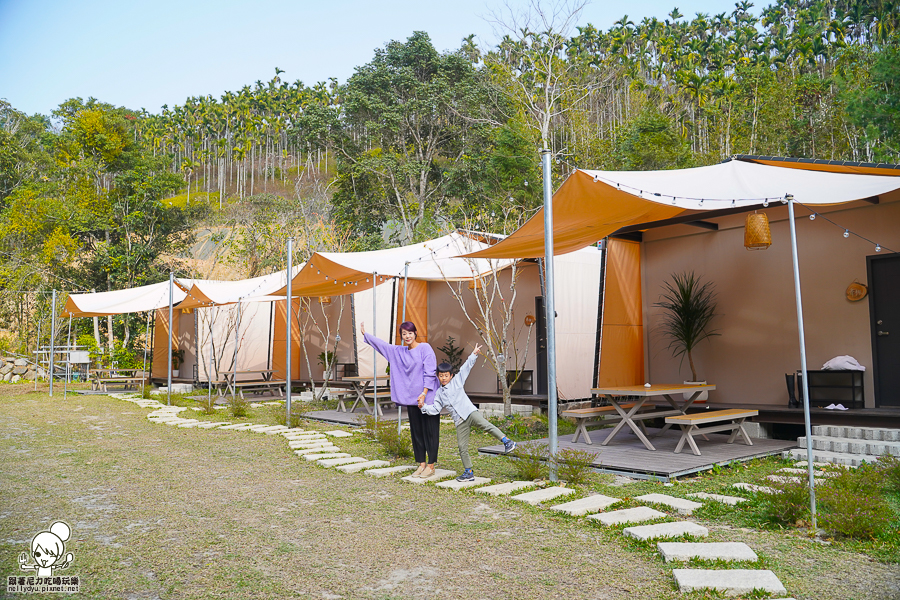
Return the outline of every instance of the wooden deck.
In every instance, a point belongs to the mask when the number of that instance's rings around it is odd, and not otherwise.
[[[362,407],[358,407],[353,413],[334,410],[323,410],[306,412],[302,414],[304,418],[342,425],[355,427],[363,425],[364,420],[369,414]],[[379,417],[379,421],[392,421],[396,423],[397,417],[397,411],[395,405],[388,408],[384,408],[384,415]],[[408,420],[406,409],[404,407],[401,411],[401,418],[404,422]]]
[[[589,451],[597,454],[593,467],[600,472],[612,473],[639,478],[656,479],[666,481],[710,469],[717,465],[725,465],[732,461],[744,461],[759,457],[779,454],[786,449],[798,447],[796,441],[753,439],[753,447],[738,441],[726,445],[727,435],[709,434],[710,442],[698,437],[696,441],[701,452],[700,456],[687,453],[674,454],[674,450],[681,436],[680,431],[668,431],[658,436],[659,429],[648,428],[648,436],[657,450],[649,451],[631,431],[621,431],[608,446],[600,446],[608,430],[592,430],[590,434],[595,444],[572,443],[572,434],[559,436],[559,447]],[[479,448],[479,453],[499,455],[504,453],[502,444]],[[546,445],[549,441],[545,438],[537,441]]]

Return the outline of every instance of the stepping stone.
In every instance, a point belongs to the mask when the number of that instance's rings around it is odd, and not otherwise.
[[[267,431],[264,432],[268,435],[273,435],[284,432],[284,431],[288,431],[290,430],[286,427],[282,425],[278,425],[277,428],[267,430]]]
[[[621,501],[621,498],[613,498],[599,494],[595,494],[584,498],[549,507],[551,510],[555,510],[563,512],[573,516],[583,516],[589,513],[595,513]]]
[[[295,436],[284,438],[290,442],[303,442],[320,441],[324,441],[328,439],[325,435],[305,435],[303,436]]]
[[[745,490],[752,492],[770,494],[781,493],[781,491],[770,487],[740,482],[732,484],[732,487]]]
[[[313,454],[321,454],[325,452],[337,452],[341,449],[336,446],[332,445],[330,446],[326,446],[313,448],[309,448],[294,450],[294,453],[299,456],[303,456]]]
[[[186,419],[181,418],[176,421],[175,420],[171,421],[165,421],[164,423],[168,425],[175,426],[179,426],[184,423],[192,422],[196,422],[196,420],[192,420]]]
[[[701,503],[662,494],[649,494],[633,498],[638,501],[660,504],[676,509],[679,514],[686,515],[690,515],[696,509],[702,507]]]
[[[746,499],[732,496],[706,493],[702,492],[688,494],[689,497],[715,501],[730,505],[737,505],[738,503],[746,501]]]
[[[180,420],[181,418],[173,415],[169,415],[161,416],[152,415],[147,417],[149,421],[156,422],[163,422],[171,420]]]
[[[679,537],[685,535],[691,535],[705,538],[708,534],[708,529],[695,523],[687,521],[678,521],[674,522],[628,527],[623,530],[624,535],[643,541],[659,538]]]
[[[559,497],[574,494],[576,490],[559,486],[554,486],[520,494],[515,496],[511,496],[511,499],[528,503],[534,506],[548,500],[552,500]]]
[[[807,475],[809,471],[805,468],[801,469],[802,468],[782,468],[777,470],[778,472],[791,474],[796,475]],[[814,476],[821,474],[814,469]]]
[[[312,453],[303,455],[303,458],[308,461],[318,461],[324,459],[345,458],[349,458],[352,456],[347,453],[334,452],[332,453]]]
[[[456,473],[457,472],[445,469],[435,469],[435,473],[431,476],[427,478],[414,478],[411,476],[402,477],[401,479],[410,483],[418,484],[422,484],[430,482],[435,482],[452,477],[456,477]]]
[[[261,403],[257,403],[253,402],[255,403],[250,403],[249,407],[250,406],[252,408],[259,408],[263,407],[263,404]]]
[[[380,467],[385,467],[391,464],[387,461],[379,460],[366,460],[366,461],[353,464],[349,464],[336,467],[336,469],[345,473],[354,473],[368,469],[372,469]]]
[[[198,420],[188,420],[177,425],[177,426],[181,428],[193,428],[198,426],[202,424],[202,422]]]
[[[248,429],[255,424],[249,423],[241,423],[239,424],[229,425],[219,429],[236,430],[244,430]]]
[[[308,448],[325,445],[330,445],[334,443],[329,440],[325,439],[320,440],[302,441],[289,441],[289,448]]]
[[[623,509],[595,515],[590,515],[586,518],[600,521],[604,525],[610,526],[625,523],[635,523],[663,518],[669,516],[666,514],[648,507],[636,507],[638,508]]]
[[[198,425],[198,428],[210,429],[230,424],[229,422],[207,422]]]
[[[324,433],[329,436],[341,438],[339,437],[350,437],[354,435],[346,431],[340,430],[334,430],[332,431],[325,431]]]
[[[747,545],[743,543],[727,542],[699,543],[687,542],[658,542],[657,547],[665,562],[678,561],[687,561],[695,558],[708,560],[743,561],[755,562],[759,559],[756,553]]]
[[[835,463],[819,462],[814,461],[813,466],[818,468],[838,466],[844,466],[842,465],[836,465]],[[803,468],[807,467],[807,461],[799,461],[794,463],[794,467],[798,467]]]
[[[389,467],[366,470],[364,474],[379,478],[407,471],[412,471],[416,469],[418,465],[403,465],[399,466]]]
[[[361,463],[366,462],[366,458],[356,457],[349,457],[347,458],[337,458],[325,459],[317,461],[317,465],[318,464],[325,467],[331,467],[340,465],[344,465],[354,463]]]
[[[514,481],[511,482],[484,487],[475,490],[475,492],[489,494],[494,496],[507,495],[522,489],[534,487],[538,484],[530,481]]]
[[[765,479],[778,483],[800,483],[805,481],[805,479],[800,477],[781,476],[775,475],[769,475]]]
[[[690,569],[673,569],[673,575],[680,591],[685,592],[700,590],[707,588],[725,592],[730,595],[749,594],[755,589],[760,589],[770,593],[786,593],[786,589],[774,573],[769,570],[744,570],[740,569],[724,570]]]
[[[264,433],[269,431],[275,429],[276,431],[286,429],[284,426],[278,425],[271,425],[259,424],[249,428],[249,430],[256,432]]]
[[[475,476],[474,480],[468,481],[458,481],[454,479],[449,481],[437,482],[436,487],[454,490],[458,490],[476,486],[485,484],[490,482],[491,478],[479,477]]]

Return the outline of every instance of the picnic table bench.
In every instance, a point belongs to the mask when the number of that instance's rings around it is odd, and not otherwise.
[[[98,391],[108,392],[108,386],[121,386],[125,389],[132,388],[136,389],[140,386],[146,384],[147,378],[147,374],[139,369],[98,369],[90,371],[91,390]]]
[[[583,437],[585,443],[589,445],[593,444],[591,439],[587,430],[587,425],[594,425],[604,421],[616,421],[622,419],[617,413],[614,406],[602,406],[598,407],[573,409],[564,410],[561,414],[562,417],[575,419],[576,423],[576,430],[571,442],[576,444],[580,437]],[[628,403],[624,404],[620,404],[620,408],[626,409],[634,407],[636,403]],[[653,406],[642,406],[638,411],[644,411],[653,410]],[[639,426],[644,429],[643,423],[640,421]]]
[[[223,373],[226,385],[226,394],[230,393],[233,398],[238,393],[243,400],[245,391],[260,394],[266,392],[273,392],[279,396],[284,396],[284,388],[287,384],[286,380],[272,380],[273,370],[253,370],[251,371],[231,371]],[[237,377],[243,375],[258,376],[255,378],[238,380]]]
[[[361,398],[358,398],[351,408],[351,412],[361,400],[365,409],[370,414],[372,414],[367,401],[371,401],[379,416],[383,416],[382,404],[386,406],[393,403],[391,393],[388,389],[383,391],[378,391],[377,395],[372,391],[365,392]]]
[[[676,424],[681,427],[682,435],[674,451],[680,454],[686,441],[694,454],[699,456],[701,454],[692,436],[731,430],[732,432],[726,443],[732,444],[739,432],[748,446],[753,444],[742,425],[747,418],[758,415],[758,410],[736,409],[725,409],[727,410],[707,411],[700,413],[666,417],[665,424]],[[723,423],[718,425],[699,427],[711,423]]]

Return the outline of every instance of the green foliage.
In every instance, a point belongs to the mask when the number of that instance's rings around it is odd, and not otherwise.
[[[880,492],[883,483],[881,470],[875,465],[865,464],[855,469],[847,469],[838,472],[837,476],[829,478],[823,485],[817,488],[817,504],[820,508],[818,518],[819,525],[827,530],[848,537],[870,539],[896,528],[893,511]]]
[[[624,170],[657,170],[691,167],[691,157],[690,148],[684,139],[676,131],[672,119],[663,114],[649,108],[627,127],[619,142],[616,152],[620,168]]]
[[[454,373],[458,371],[463,362],[462,356],[463,348],[457,347],[455,344],[455,338],[451,336],[448,336],[446,345],[437,348],[446,355],[447,361],[452,367]]]
[[[572,448],[565,447],[558,450],[557,455],[558,472],[559,476],[572,484],[577,484],[584,483],[590,474],[592,465],[597,456],[594,452]]]
[[[847,102],[847,111],[850,118],[856,125],[864,129],[867,140],[874,150],[876,160],[896,161],[900,153],[900,43],[896,42],[883,48],[875,55],[867,85],[848,89],[845,95]]]
[[[233,417],[238,418],[242,418],[247,416],[249,411],[249,402],[238,394],[233,394],[229,400],[229,408]]]
[[[710,282],[701,283],[701,278],[691,271],[672,275],[672,281],[666,281],[663,285],[664,290],[660,301],[653,305],[664,310],[660,330],[670,341],[668,347],[676,358],[687,356],[692,374],[692,381],[699,381],[692,357],[692,352],[699,342],[719,334],[709,326],[716,313],[716,297],[714,284]]]
[[[406,432],[398,431],[397,422],[383,419],[376,421],[374,416],[370,415],[364,418],[363,425],[368,436],[381,444],[385,451],[389,454],[400,458],[413,457],[412,443],[410,435]]]
[[[766,494],[763,506],[763,512],[766,519],[770,522],[793,527],[808,522],[810,511],[810,501],[809,490],[805,482],[784,481],[786,482],[776,482],[771,485],[778,493]]]
[[[886,454],[879,457],[875,467],[881,475],[882,480],[884,484],[885,489],[895,492],[900,492],[900,458],[890,454]]]
[[[530,481],[547,478],[549,469],[547,461],[549,457],[548,453],[547,446],[539,442],[534,441],[520,442],[512,455],[515,459],[512,463],[517,479],[525,481]]]

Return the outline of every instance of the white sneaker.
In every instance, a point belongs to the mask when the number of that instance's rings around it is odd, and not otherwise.
[[[831,404],[823,408],[830,410],[833,410],[837,408],[835,404]]]

